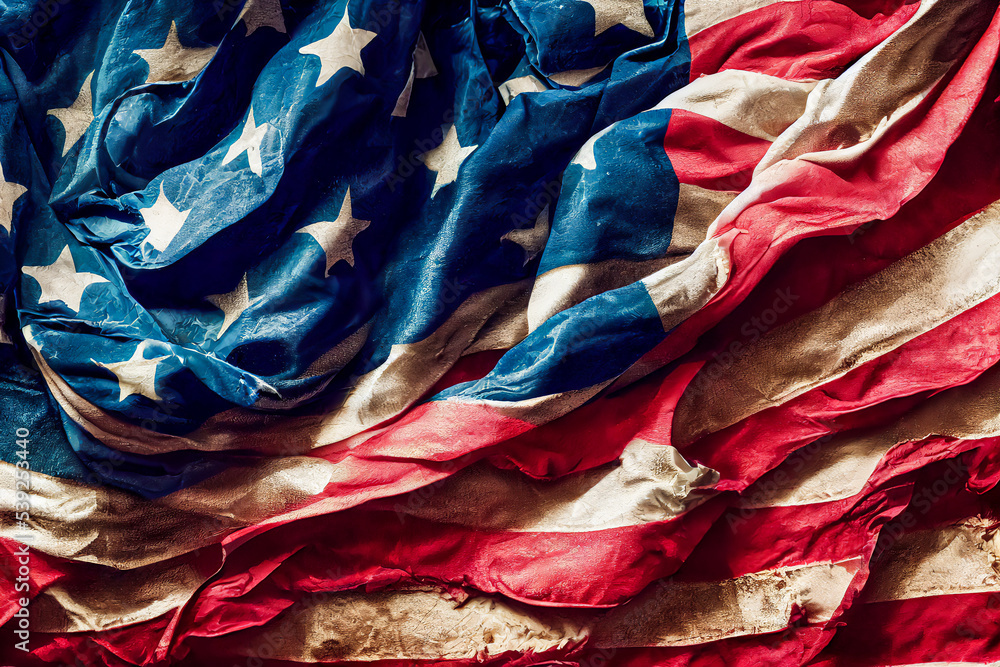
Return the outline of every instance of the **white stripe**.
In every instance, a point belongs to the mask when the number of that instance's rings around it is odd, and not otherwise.
[[[734,580],[698,583],[656,583],[631,602],[609,611],[536,608],[496,598],[475,597],[459,602],[433,589],[338,593],[289,610],[280,622],[287,639],[275,648],[273,658],[306,662],[338,660],[439,659],[481,659],[507,652],[541,652],[586,642],[591,647],[602,648],[691,646],[726,638],[780,631],[788,626],[794,609],[802,611],[806,624],[827,623],[839,606],[862,561],[858,558],[836,563],[816,563],[749,574]],[[242,648],[242,655],[256,655],[260,646],[249,636]],[[266,628],[258,636],[263,640]]]
[[[399,513],[439,522],[463,525],[482,530],[499,530],[519,532],[584,532],[639,525],[675,518],[708,498],[719,476],[716,471],[689,463],[670,445],[658,445],[636,439],[625,448],[617,465],[600,467],[550,481],[535,480],[515,470],[500,470],[491,465],[477,465],[456,474],[442,483],[439,488],[429,488],[392,501],[392,508]]]
[[[1000,578],[994,568],[1000,554],[1000,540],[991,522],[981,519],[971,518],[960,524],[905,534],[898,538],[873,566],[873,571],[865,590],[864,601],[869,602],[1000,591]]]
[[[903,258],[868,279],[849,287],[822,307],[774,329],[746,347],[742,355],[722,373],[710,373],[714,365],[706,366],[687,388],[678,405],[674,422],[677,443],[687,443],[705,434],[718,431],[767,408],[780,405],[889,352],[999,293],[1000,285],[1000,202],[995,203],[928,245]]]
[[[797,0],[686,0],[684,4],[684,29],[689,38],[709,27],[749,12],[781,2],[793,2]],[[811,11],[811,2],[802,0],[794,11]]]
[[[725,70],[721,72],[702,76],[664,98],[654,109],[682,109],[713,119],[745,134],[772,142],[805,113],[810,92],[816,87],[817,82],[795,82],[759,73],[736,70]]]

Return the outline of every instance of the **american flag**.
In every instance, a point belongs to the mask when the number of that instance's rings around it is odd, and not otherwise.
[[[1000,660],[1000,249],[1000,11],[991,0],[10,0],[0,8],[0,665],[290,667],[294,665],[839,666],[989,664]]]

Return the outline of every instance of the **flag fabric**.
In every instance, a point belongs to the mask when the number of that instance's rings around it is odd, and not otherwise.
[[[15,1],[0,5],[0,621],[0,664],[93,666],[370,664],[377,665],[984,665],[1000,661],[1000,97],[1000,6],[991,0],[207,0]]]

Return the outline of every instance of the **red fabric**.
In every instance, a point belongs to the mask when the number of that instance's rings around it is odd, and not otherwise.
[[[711,26],[699,32],[690,39],[692,56],[691,79],[728,69],[746,70],[792,80],[826,79],[837,76],[860,56],[869,51],[902,26],[917,10],[919,2],[808,2],[778,2]]]
[[[797,506],[748,508],[735,506],[725,512],[701,541],[677,576],[682,579],[719,580],[780,567],[790,567],[812,562],[835,562],[859,556],[868,556],[875,545],[881,527],[905,508],[910,498],[912,483],[903,482],[869,494],[861,494],[843,500]]]
[[[664,147],[679,183],[693,185],[717,191],[740,191],[749,183],[754,169],[771,145],[769,141],[753,137],[733,129],[714,119],[681,109],[673,109],[664,138]]]

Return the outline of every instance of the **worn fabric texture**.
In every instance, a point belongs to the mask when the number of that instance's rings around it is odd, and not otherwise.
[[[11,0],[0,8],[0,666],[287,667],[312,664],[820,667],[1000,662],[1000,26],[997,0]]]

